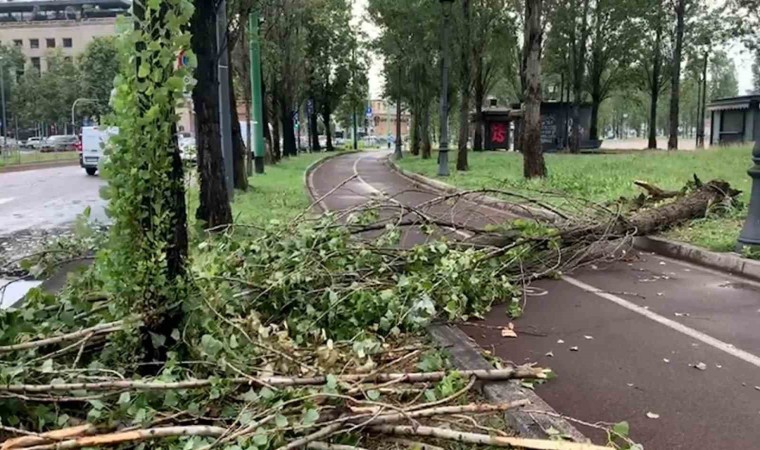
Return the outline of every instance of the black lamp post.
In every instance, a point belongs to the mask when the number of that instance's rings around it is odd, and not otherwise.
[[[449,45],[450,19],[453,0],[440,0],[443,12],[442,31],[442,60],[441,65],[442,79],[440,103],[440,140],[438,161],[439,165],[438,176],[449,176],[448,161],[448,81]]]
[[[396,134],[394,155],[395,159],[401,159],[403,156],[402,150],[401,131],[401,87],[402,79],[401,75],[402,71],[400,62],[399,61],[397,85],[396,113]]]
[[[758,138],[755,143],[752,155],[754,166],[747,172],[753,179],[749,206],[748,217],[741,234],[739,238],[739,247],[742,248],[746,246],[760,248],[760,138]]]

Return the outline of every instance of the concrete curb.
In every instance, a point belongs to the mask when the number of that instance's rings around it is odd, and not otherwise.
[[[643,251],[650,252],[739,276],[760,282],[760,261],[751,260],[732,253],[720,253],[711,251],[692,245],[670,240],[660,237],[643,236],[635,238],[633,244],[636,249]],[[406,177],[417,183],[432,189],[448,193],[462,192],[461,190],[451,185],[415,173],[411,173],[402,169],[394,162],[388,159],[388,166],[401,175]],[[509,204],[502,200],[492,197],[483,196],[471,200],[489,207],[498,209],[525,217],[525,209],[534,215],[539,214],[528,206],[522,208],[508,208]]]
[[[4,166],[0,167],[0,174],[4,173],[8,173],[26,171],[51,168],[73,166],[79,166],[79,161],[77,160],[63,161],[44,162],[28,164],[18,165],[14,165]]]
[[[485,383],[480,386],[480,390],[486,399],[492,403],[499,403],[510,402],[527,399],[530,403],[526,410],[522,409],[507,410],[504,414],[504,418],[509,426],[522,437],[538,439],[546,439],[552,437],[546,430],[556,430],[559,435],[576,442],[589,442],[589,440],[534,392],[529,389],[521,387],[519,382],[514,381]],[[455,326],[439,324],[428,327],[428,332],[438,346],[446,349],[456,368],[471,370],[494,369],[480,353],[478,346],[463,332]]]

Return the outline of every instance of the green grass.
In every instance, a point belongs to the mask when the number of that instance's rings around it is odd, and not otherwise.
[[[621,197],[633,197],[642,192],[633,185],[633,180],[643,180],[655,184],[664,189],[678,190],[696,174],[704,181],[721,178],[745,193],[749,191],[751,182],[746,170],[751,166],[751,151],[748,146],[697,151],[666,152],[662,151],[643,151],[636,153],[597,155],[546,154],[549,176],[544,180],[525,181],[522,177],[522,155],[517,153],[495,152],[471,153],[469,159],[471,171],[462,173],[456,171],[452,161],[451,174],[445,182],[467,189],[500,188],[525,193],[534,197],[542,197],[550,203],[561,204],[564,200],[536,193],[537,190],[557,192],[598,202],[612,201]],[[718,251],[729,251],[733,249],[747,211],[743,208],[724,217],[709,217],[671,231],[667,236]],[[400,162],[403,168],[430,177],[436,177],[436,159],[423,160],[417,157],[407,156]],[[748,201],[747,194],[742,194],[739,199],[743,204]]]
[[[52,153],[30,152],[20,152],[13,150],[9,151],[5,151],[0,158],[0,167],[6,167],[18,165],[41,163],[57,161],[78,161],[78,152],[58,152]]]
[[[304,184],[304,171],[313,163],[329,155],[325,153],[305,154],[284,160],[276,165],[270,165],[265,168],[265,174],[252,176],[249,180],[250,187],[247,193],[236,193],[234,202],[232,206],[235,222],[243,224],[265,225],[272,220],[285,222],[293,218],[309,207],[311,203]]]

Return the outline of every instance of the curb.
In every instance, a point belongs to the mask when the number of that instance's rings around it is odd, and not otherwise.
[[[505,411],[503,416],[507,424],[525,438],[546,439],[553,437],[547,430],[556,430],[562,436],[576,442],[586,443],[590,441],[535,393],[531,390],[521,387],[519,382],[494,382],[482,383],[479,390],[490,403],[501,403],[527,399],[530,403],[530,412],[518,409]],[[480,348],[463,332],[457,327],[444,324],[433,324],[426,330],[438,348],[447,350],[455,367],[461,370],[494,369],[481,354]],[[312,178],[314,171],[327,161],[334,157],[360,152],[352,151],[330,156],[315,162],[304,173],[306,188],[312,198],[316,200]],[[442,188],[454,193],[456,189],[440,182]],[[502,204],[494,203],[494,207],[501,209]],[[328,210],[323,204],[317,204],[321,209]],[[428,185],[425,181],[419,180],[419,184]]]
[[[660,237],[641,236],[634,239],[633,247],[641,251],[650,252],[724,272],[756,281],[760,281],[760,261],[751,260],[731,253],[721,253],[715,252],[689,244],[670,240]],[[388,159],[388,166],[397,173],[429,188],[449,193],[461,192],[461,190],[451,185],[415,173],[411,173],[402,169],[394,162]],[[483,196],[471,200],[485,206],[505,211],[524,217],[526,210],[535,216],[538,215],[548,219],[552,219],[544,212],[539,213],[529,206],[522,208],[509,207],[510,205],[504,201],[493,197]]]
[[[480,389],[485,398],[492,403],[499,403],[510,402],[527,399],[530,403],[528,411],[517,409],[505,411],[503,416],[508,425],[522,437],[537,439],[546,439],[554,437],[558,434],[547,430],[556,430],[560,436],[576,442],[585,443],[590,441],[534,392],[520,386],[519,382],[513,381],[483,383]],[[428,332],[438,346],[448,352],[452,361],[457,368],[471,370],[494,369],[478,351],[479,347],[463,332],[455,326],[438,324],[429,327]]]
[[[30,164],[16,165],[4,166],[0,167],[0,174],[5,173],[19,172],[40,169],[73,166],[79,166],[79,160],[72,160],[70,161],[63,161],[43,162]]]
[[[312,179],[313,172],[326,162],[335,158],[346,155],[361,153],[363,150],[350,150],[346,151],[336,151],[314,162],[306,168],[303,175],[303,179],[306,193],[314,202],[320,197],[315,196],[316,191]],[[314,206],[319,207],[324,212],[328,210],[323,201],[319,201]]]

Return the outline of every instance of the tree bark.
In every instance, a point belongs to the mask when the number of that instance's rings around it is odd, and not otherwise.
[[[420,124],[419,111],[417,107],[413,106],[414,109],[411,116],[410,143],[410,151],[412,155],[417,156],[420,154]]]
[[[476,112],[475,117],[475,125],[473,143],[473,151],[483,151],[483,104],[485,100],[485,87],[483,77],[483,71],[484,59],[481,54],[475,61],[475,75],[474,98],[475,108]]]
[[[431,158],[432,152],[432,148],[430,130],[430,105],[428,104],[424,106],[423,119],[421,129],[421,136],[422,146],[421,153],[422,159],[427,159]]]
[[[176,138],[176,123],[171,128],[171,135],[167,148],[157,150],[169,152],[171,163],[165,174],[169,181],[170,189],[164,192],[150,192],[141,199],[144,211],[155,211],[159,209],[167,213],[165,220],[170,221],[170,226],[157,228],[165,234],[154,236],[157,245],[161,245],[164,254],[166,281],[173,287],[175,293],[181,292],[180,287],[186,274],[186,262],[188,250],[187,215],[185,198],[183,166]],[[174,341],[171,336],[173,330],[182,320],[182,308],[166,289],[147,286],[143,294],[141,311],[143,323],[140,329],[140,336],[144,362],[166,361],[168,348]],[[149,22],[154,33],[159,33],[165,24],[168,8],[164,6],[156,13],[149,16],[141,5],[134,5],[133,15],[142,23]],[[137,44],[136,49],[138,55],[143,54],[152,62],[161,60],[158,54],[165,49],[149,50],[143,42]],[[141,114],[147,114],[154,100],[144,91],[138,91],[137,96]],[[141,218],[141,228],[147,233],[155,229],[152,214],[148,213],[146,217]],[[173,65],[165,64],[161,69],[163,83],[167,83],[174,71]],[[159,120],[172,120],[174,108],[162,109],[163,117],[158,117]],[[165,343],[157,343],[153,336],[162,336]],[[136,72],[141,63],[139,57],[134,66]],[[149,372],[155,371],[146,366],[145,370]],[[136,22],[135,28],[142,26]]]
[[[293,112],[291,109],[291,103],[284,96],[280,104],[281,110],[281,118],[283,142],[283,156],[297,156],[297,152],[294,128]]]
[[[233,182],[235,188],[244,191],[248,190],[247,163],[246,153],[247,149],[245,143],[242,138],[240,122],[237,109],[237,101],[234,86],[234,78],[232,69],[228,71],[229,76],[230,92],[231,126],[233,149]],[[233,61],[230,49],[229,54],[230,61]]]
[[[460,51],[461,58],[460,63],[460,88],[459,123],[458,150],[456,168],[459,171],[466,171],[469,169],[468,162],[468,145],[470,126],[469,116],[471,89],[471,70],[470,57],[471,53],[470,36],[470,0],[462,0],[463,24],[463,33]]]
[[[705,147],[705,123],[706,108],[705,110],[706,102],[706,87],[707,79],[706,81],[708,62],[709,55],[706,51],[703,56],[703,66],[701,84],[700,89],[702,94],[698,106],[697,140],[696,145],[699,150]]]
[[[582,91],[585,69],[586,49],[588,34],[588,18],[589,0],[583,0],[583,4],[580,37],[580,41],[575,52],[573,87],[574,100],[572,112],[573,121],[572,132],[573,130],[570,148],[571,153],[580,153],[581,134],[580,119],[580,107],[582,99]]]
[[[311,132],[310,134],[312,151],[316,152],[321,152],[321,146],[318,137],[318,116],[314,105],[312,111],[309,115],[309,125]],[[312,98],[312,105],[316,104]]]
[[[261,87],[263,103],[262,104],[262,124],[264,137],[266,142],[265,161],[266,164],[273,164],[278,160],[274,158],[274,148],[272,134],[269,125],[270,121],[269,118],[275,114],[272,114],[273,107],[272,109],[273,100],[267,101],[268,98],[263,68],[263,63],[262,61],[261,77],[262,83]]]
[[[657,111],[660,88],[660,75],[662,62],[661,55],[662,26],[658,18],[655,33],[654,53],[650,91],[650,103],[648,141],[648,149],[657,149],[656,133],[657,125]]]
[[[326,151],[334,151],[332,139],[331,124],[331,113],[329,105],[325,104],[323,108],[323,112],[322,116],[325,127],[326,141]]]
[[[198,170],[200,181],[199,205],[196,211],[196,218],[207,227],[212,228],[232,223],[232,218],[230,205],[225,183],[225,177],[222,156],[219,116],[217,58],[215,25],[216,27],[216,9],[213,0],[200,0],[195,3],[196,7],[192,20],[192,46],[198,61],[195,76],[197,81],[192,94],[195,112]]]
[[[522,138],[522,148],[524,160],[524,174],[525,178],[545,177],[547,173],[542,149],[540,109],[542,100],[541,93],[541,61],[542,29],[541,24],[542,0],[525,0],[525,28],[524,32],[525,38],[524,45],[527,50],[523,52],[527,57],[525,67],[525,81],[523,123],[521,134]]]
[[[676,9],[676,26],[675,47],[673,57],[673,70],[671,82],[671,94],[669,118],[669,133],[668,150],[674,150],[678,149],[679,118],[680,100],[680,78],[682,57],[683,39],[685,25],[684,20],[686,0],[677,0]]]

